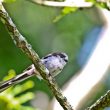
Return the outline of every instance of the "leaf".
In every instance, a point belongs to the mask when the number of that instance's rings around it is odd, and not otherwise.
[[[75,7],[67,7],[63,8],[63,9],[60,15],[56,16],[53,21],[54,23],[59,21],[61,19],[66,15],[72,12],[74,12],[79,8]]]
[[[63,14],[68,14],[72,12],[74,12],[79,8],[75,7],[65,7],[62,11]]]

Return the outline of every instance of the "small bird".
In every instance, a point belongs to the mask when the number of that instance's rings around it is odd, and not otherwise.
[[[50,74],[54,77],[60,73],[68,61],[68,57],[66,53],[60,52],[57,52],[49,54],[41,59],[41,63],[44,64],[44,65],[49,72],[49,74]],[[14,78],[10,79],[7,81],[2,82],[0,85],[0,92],[2,92],[11,86],[19,83],[26,79],[35,75],[40,79],[43,79],[35,68],[33,63],[32,65],[27,68],[24,72],[19,75],[15,76]]]

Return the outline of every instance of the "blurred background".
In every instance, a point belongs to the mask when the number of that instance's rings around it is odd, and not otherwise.
[[[69,61],[67,65],[64,69],[56,78],[59,86],[63,89],[64,93],[69,99],[72,104],[77,110],[81,110],[85,108],[90,105],[110,88],[109,68],[110,60],[109,56],[110,54],[109,50],[110,38],[108,35],[109,30],[109,26],[107,20],[107,16],[105,17],[103,13],[106,13],[95,7],[82,9],[78,9],[77,11],[67,14],[56,22],[53,22],[55,18],[61,14],[62,8],[56,8],[37,5],[32,3],[25,0],[19,0],[12,3],[4,4],[5,7],[12,19],[23,36],[25,36],[35,50],[41,58],[49,53],[58,51],[59,52],[63,52],[67,53],[69,57]],[[4,77],[10,74],[14,73],[19,74],[32,63],[14,44],[4,25],[0,21],[0,81],[2,81]],[[51,110],[53,109],[53,101],[51,101],[53,97],[51,91],[45,82],[33,77],[19,84],[23,84],[30,80],[34,83],[32,87],[29,88],[29,90],[23,91],[18,93],[13,96],[14,92],[15,86],[9,91],[5,93],[5,96],[10,93],[14,98],[17,95],[19,98],[19,95],[26,94],[25,92],[33,92],[34,96],[30,101],[26,101],[26,103],[23,103],[23,106],[32,106],[32,108],[25,108],[25,110]],[[7,109],[2,107],[2,110],[23,110],[23,108]],[[54,107],[56,110],[61,110],[61,108],[55,108],[59,106],[56,104]],[[4,106],[8,103],[6,103],[1,105],[0,106]],[[83,104],[82,100],[83,98]],[[83,95],[78,95],[81,94]]]

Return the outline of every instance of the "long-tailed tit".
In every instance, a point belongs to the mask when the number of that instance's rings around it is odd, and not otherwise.
[[[41,63],[43,63],[46,68],[47,68],[49,72],[53,77],[55,76],[62,71],[62,70],[68,61],[68,57],[65,53],[57,52],[55,53],[49,54],[41,59]],[[2,83],[1,85],[0,83],[0,92],[1,92],[8,88],[9,87],[18,83],[21,82],[29,77],[36,75],[37,75],[38,78],[41,78],[40,74],[38,73],[33,64],[27,68],[24,72],[19,75],[18,75],[11,79]]]

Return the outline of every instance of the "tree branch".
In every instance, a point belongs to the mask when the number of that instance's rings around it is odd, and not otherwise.
[[[26,70],[22,73],[6,81],[1,82],[0,85],[0,93],[9,88],[9,87],[19,83],[31,77],[36,75],[37,74],[35,70],[35,67],[34,66],[30,66],[32,67]]]
[[[56,1],[52,0],[54,1],[44,0],[28,0],[26,1],[32,2],[32,3],[46,6],[57,7],[72,7],[83,8],[92,7],[93,5],[97,6],[97,5],[104,8],[108,10],[110,10],[110,1],[108,0],[94,0],[96,1],[90,0],[84,0],[80,1],[70,0],[66,0],[63,2],[59,2],[58,0]],[[86,2],[87,1],[89,2]]]
[[[54,1],[54,0],[53,1],[43,0],[26,0],[35,4],[36,4],[48,6],[57,7],[79,7],[77,8],[86,7],[90,7],[94,4],[90,2],[85,2],[78,4],[74,3],[74,1],[71,1],[67,0],[63,2]]]
[[[97,100],[94,104],[86,109],[87,110],[103,110],[105,108],[110,106],[110,90],[108,91],[107,92],[104,96],[101,96],[101,98]]]
[[[46,81],[48,85],[52,91],[58,101],[63,108],[65,110],[73,110],[72,106],[69,103],[66,97],[64,96],[63,96],[62,92],[57,85],[57,84],[54,79],[50,76],[47,70],[41,62],[39,57],[37,53],[33,50],[31,46],[23,36],[22,36],[13,22],[4,8],[1,2],[0,3],[0,18],[2,22],[6,27],[9,33],[12,38],[12,39],[16,46],[20,48],[30,59],[34,65],[36,69],[40,74]]]

